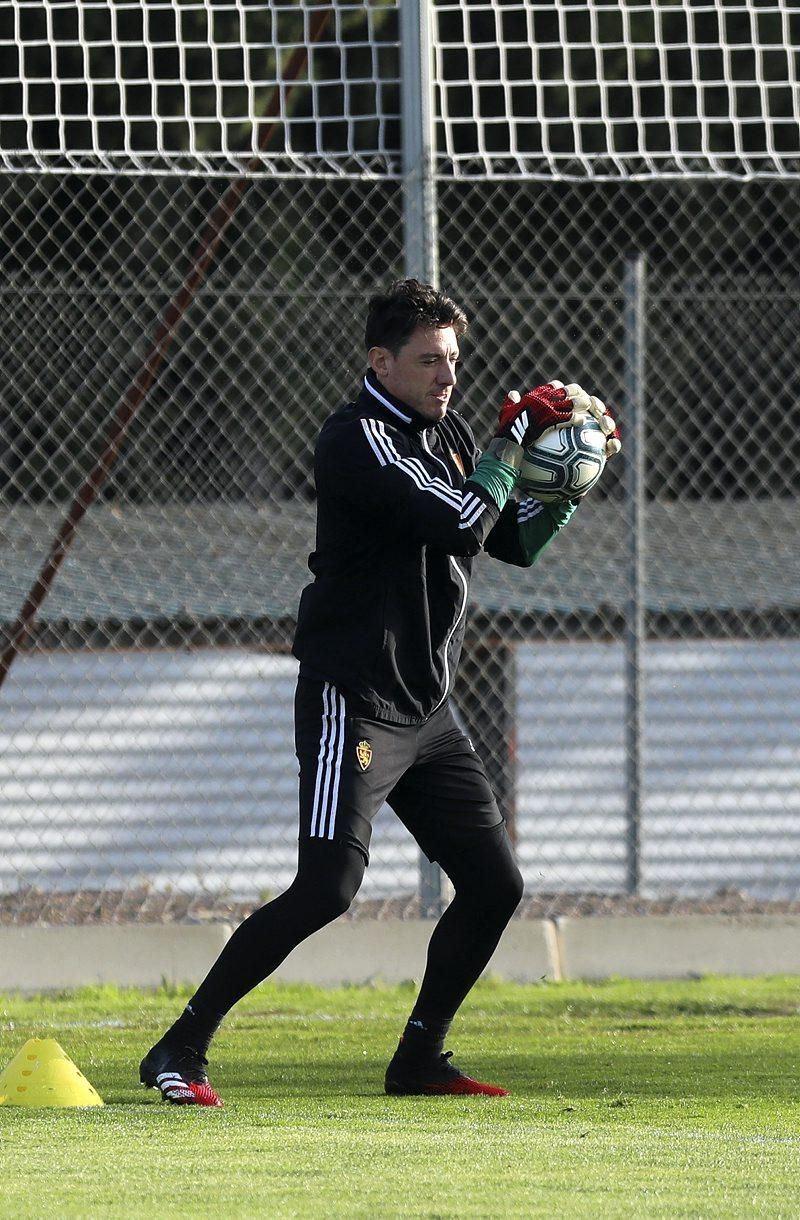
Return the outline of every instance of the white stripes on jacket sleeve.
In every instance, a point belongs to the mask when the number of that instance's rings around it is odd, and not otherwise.
[[[332,684],[325,681],[322,696],[322,725],[309,836],[332,839],[334,835],[346,725],[345,699]]]
[[[460,510],[459,529],[470,528],[476,523],[486,507],[485,503],[471,491],[464,493],[446,483],[444,479],[430,473],[420,459],[409,455],[404,457],[399,454],[383,422],[365,416],[360,422],[368,442],[380,466],[394,466],[410,478],[419,490],[434,496],[452,508]]]
[[[517,513],[517,522],[521,525],[533,519],[539,515],[544,511],[543,503],[533,498],[527,497],[518,502]]]

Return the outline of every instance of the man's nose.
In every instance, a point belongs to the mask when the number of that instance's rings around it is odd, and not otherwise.
[[[454,364],[447,364],[440,372],[438,380],[441,385],[448,386],[446,385],[454,386],[456,383],[456,372]]]

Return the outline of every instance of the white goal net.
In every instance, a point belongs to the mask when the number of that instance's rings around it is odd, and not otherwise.
[[[800,168],[800,93],[799,88],[800,6],[756,0],[554,0],[545,3],[463,0],[435,5],[442,165],[461,173],[612,177],[679,174],[741,175],[797,173]]]
[[[266,111],[276,97],[281,131],[255,171],[269,174],[314,169],[387,172],[396,161],[398,52],[396,1],[252,4],[247,0],[177,0],[16,0],[0,4],[0,63],[6,64],[1,82],[0,140],[7,168],[167,172],[238,172],[260,153],[258,135]],[[303,88],[295,93],[285,71],[296,53],[304,55]],[[322,34],[315,38],[315,23],[328,16]]]
[[[400,146],[399,96],[400,60],[397,0],[257,4],[233,0],[6,0],[0,7],[0,147],[8,169],[235,172],[259,156],[255,173],[398,172]],[[800,6],[766,0],[651,0],[644,4],[627,0],[460,0],[432,4],[438,169],[445,174],[492,176],[623,177],[678,175],[782,175],[800,170]],[[275,89],[281,126],[273,147],[261,154],[257,135]],[[303,90],[295,94],[283,74],[293,52],[310,46]],[[327,13],[325,33],[311,46],[313,24]]]

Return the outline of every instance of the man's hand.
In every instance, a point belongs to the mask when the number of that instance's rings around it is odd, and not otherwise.
[[[598,422],[606,437],[606,457],[611,458],[621,451],[622,445],[620,431],[614,420],[608,411],[603,401],[597,397],[589,394],[578,384],[572,383],[564,387],[566,394],[576,413],[581,413],[583,417],[590,416]]]
[[[585,421],[586,413],[576,415],[575,407],[568,395],[567,390],[561,382],[553,382],[537,387],[521,396],[515,390],[508,393],[500,409],[498,424],[495,433],[495,438],[513,441],[522,446],[530,445],[550,427],[565,427]]]

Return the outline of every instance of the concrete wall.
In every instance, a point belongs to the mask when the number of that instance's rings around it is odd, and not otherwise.
[[[512,921],[490,964],[490,974],[520,982],[620,976],[648,979],[691,977],[708,973],[739,975],[800,974],[800,916],[668,916]],[[225,924],[173,925],[0,928],[0,991],[42,991],[99,983],[151,986],[167,983],[198,983],[232,931]],[[433,924],[427,921],[381,921],[340,919],[299,947],[275,973],[277,979],[331,986],[347,983],[397,982],[420,978],[425,962],[425,950]]]

